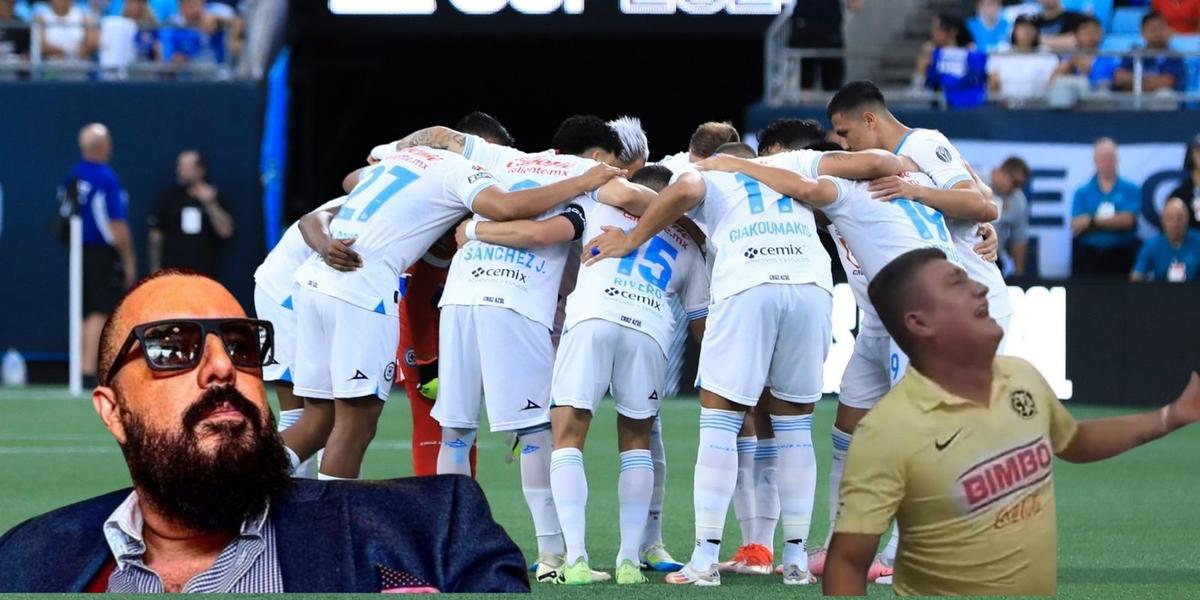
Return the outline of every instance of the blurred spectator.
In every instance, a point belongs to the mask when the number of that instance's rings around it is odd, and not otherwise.
[[[80,131],[78,140],[82,159],[68,173],[59,189],[60,195],[76,192],[82,223],[83,265],[83,292],[82,371],[85,389],[96,386],[97,355],[101,331],[107,318],[126,289],[132,286],[136,278],[136,260],[132,239],[126,218],[128,198],[114,171],[108,165],[112,150],[112,142],[107,127],[93,122]]]
[[[1131,281],[1161,281],[1174,282],[1195,281],[1200,270],[1200,233],[1188,230],[1189,211],[1182,201],[1176,198],[1170,198],[1164,206],[1161,217],[1162,233],[1146,241],[1138,255],[1136,264],[1130,275]]]
[[[220,21],[214,14],[207,12],[203,0],[179,0],[179,12],[167,19],[166,28],[161,33],[163,59],[168,62],[178,64],[194,62],[223,63],[225,58],[224,35]]]
[[[1153,92],[1161,90],[1173,90],[1182,91],[1187,80],[1184,62],[1182,58],[1170,50],[1171,31],[1162,16],[1151,11],[1142,18],[1141,32],[1144,42],[1143,51],[1148,52],[1139,59],[1143,68],[1142,87],[1143,92]],[[1114,89],[1125,90],[1133,90],[1134,76],[1134,57],[1125,57],[1114,75]]]
[[[1077,50],[1061,62],[1056,72],[1056,77],[1074,75],[1084,77],[1092,89],[1105,89],[1110,87],[1118,64],[1118,58],[1099,55],[1104,33],[1101,23],[1096,17],[1087,16],[1076,30]]]
[[[1026,17],[1019,17],[1013,25],[1010,52],[989,57],[987,68],[989,76],[989,89],[1011,105],[1044,96],[1050,81],[1058,66],[1059,60],[1056,56],[1040,49],[1040,33],[1033,20]]]
[[[217,190],[206,181],[207,165],[201,153],[195,150],[184,150],[177,159],[177,183],[161,194],[156,209],[149,219],[150,263],[151,273],[163,268],[187,268],[215,278],[219,272],[222,241],[231,238],[234,232],[234,221],[223,206]]]
[[[148,0],[126,0],[122,9],[122,15],[137,24],[137,30],[135,41],[136,60],[151,62],[161,60],[161,47],[158,34],[159,24],[158,19],[149,5]]]
[[[1200,32],[1200,0],[1153,0],[1151,5],[1154,12],[1162,15],[1171,29],[1177,33],[1192,34]]]
[[[1132,269],[1139,242],[1136,231],[1137,215],[1141,205],[1141,190],[1139,186],[1118,176],[1118,151],[1116,142],[1110,138],[1100,138],[1094,145],[1095,176],[1075,193],[1072,205],[1073,262],[1072,271],[1074,276],[1093,277],[1125,277]]]
[[[1029,183],[1030,173],[1028,165],[1023,159],[1014,156],[1008,158],[992,172],[990,188],[992,188],[996,202],[1000,205],[1000,217],[995,224],[998,235],[999,251],[1002,270],[1006,276],[1023,277],[1025,273],[1027,254],[1029,217],[1028,202],[1023,189]]]
[[[69,0],[50,0],[49,9],[39,12],[35,18],[35,33],[37,45],[37,54],[41,60],[52,59],[89,59],[99,46],[98,24],[84,9],[74,4]]]
[[[791,21],[792,29],[788,45],[794,48],[826,50],[842,50],[844,46],[843,26],[844,11],[856,12],[861,8],[863,0],[806,0],[795,3]],[[837,90],[842,86],[845,74],[845,60],[840,57],[812,58],[801,61],[800,89],[812,89],[818,87],[824,90]]]
[[[967,22],[968,28],[974,40],[977,49],[984,52],[993,52],[1008,44],[1011,32],[1011,24],[1000,16],[1001,4],[1000,0],[977,0],[975,16]]]
[[[1062,4],[1062,0],[1039,0],[1043,11],[1034,18],[1034,23],[1041,35],[1041,41],[1049,50],[1057,52],[1069,51],[1075,48],[1076,42],[1074,32],[1083,21],[1086,16],[1077,12],[1065,10]]]
[[[0,63],[15,60],[23,60],[28,58],[30,47],[30,27],[15,14],[15,0],[0,0]]]
[[[926,51],[918,60],[914,79],[923,79],[926,87],[936,91],[943,91],[950,108],[967,108],[983,105],[987,98],[987,54],[970,49],[972,38],[962,18],[947,14],[941,14],[934,17],[931,26],[931,41],[927,44]]]
[[[1190,216],[1190,226],[1195,229],[1200,229],[1200,134],[1189,143],[1185,157],[1183,168],[1187,178],[1170,194],[1169,198],[1179,198],[1189,210]]]

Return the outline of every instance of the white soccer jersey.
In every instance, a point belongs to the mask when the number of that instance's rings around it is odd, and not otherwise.
[[[961,182],[973,180],[959,152],[945,136],[936,130],[922,129],[912,129],[896,149],[896,154],[909,157],[931,178],[936,186],[942,189],[949,189]],[[1013,311],[1006,284],[997,266],[974,253],[974,246],[983,240],[977,233],[979,223],[969,220],[947,219],[947,225],[962,260],[962,265],[972,279],[988,287],[989,312],[994,319],[1011,315]]]
[[[289,296],[295,282],[294,277],[297,270],[301,265],[314,252],[304,240],[297,222],[289,226],[254,274],[255,283],[274,300],[280,302]],[[312,212],[326,211],[343,205],[347,196],[341,196],[320,206]]]
[[[874,199],[868,189],[869,183],[826,177],[838,185],[838,197],[835,202],[821,209],[832,222],[838,234],[837,238],[851,250],[856,269],[862,273],[862,277],[848,277],[856,300],[862,308],[870,305],[866,285],[885,266],[900,255],[915,249],[933,247],[943,251],[952,263],[963,266],[942,214],[920,203],[903,199],[885,202]],[[914,184],[927,185],[930,179],[922,173],[911,173],[906,175]]]
[[[832,293],[832,278],[827,255],[817,236],[816,226],[811,209],[743,174],[705,172],[700,174],[705,182],[707,192],[695,210],[709,227],[709,237],[717,252],[712,277],[712,298],[718,301],[760,284],[815,284]]]
[[[330,225],[332,237],[356,239],[353,248],[363,259],[363,268],[352,272],[340,272],[324,264],[319,255],[313,254],[296,272],[295,279],[298,284],[366,309],[397,315],[399,279],[412,263],[421,257],[433,242],[469,212],[476,194],[497,183],[495,177],[482,166],[454,153],[420,146],[398,151],[393,157],[367,168]]]
[[[524,249],[518,249],[472,240],[457,251],[453,259],[439,306],[458,305],[482,305],[508,308],[553,330],[558,293],[567,260],[572,259],[569,242]],[[569,155],[559,155],[551,151],[531,154],[512,148],[487,142],[475,136],[467,136],[463,156],[488,168],[506,188],[514,191],[547,185],[581,174],[598,163],[591,160]],[[533,220],[549,219],[563,212],[564,203],[539,216]],[[476,215],[474,220],[483,221],[487,219]],[[582,196],[572,201],[577,203],[587,196]]]
[[[657,163],[666,167],[675,173],[687,168],[691,165],[690,152],[686,151],[666,156]]]
[[[575,289],[567,299],[565,329],[569,330],[577,324],[588,319],[601,319],[640,331],[652,337],[666,354],[670,347],[676,322],[670,304],[676,295],[680,297],[689,321],[706,317],[709,301],[709,283],[707,266],[697,244],[677,224],[671,224],[629,255],[618,260],[606,260],[581,268]],[[627,231],[636,226],[638,218],[620,209],[589,200],[583,204],[588,216],[584,239],[592,239],[602,234],[602,226],[618,227]]]

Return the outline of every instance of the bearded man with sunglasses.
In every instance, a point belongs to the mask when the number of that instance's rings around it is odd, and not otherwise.
[[[142,281],[122,299],[103,328],[99,357],[101,385],[93,389],[92,404],[124,453],[134,487],[90,499],[29,520],[0,537],[0,592],[222,592],[245,593],[424,591],[463,592],[528,592],[521,553],[492,517],[480,489],[467,477],[451,476],[366,483],[290,480],[288,458],[274,426],[261,377],[272,350],[273,332],[270,322],[248,319],[237,301],[217,282],[193,273],[167,269]]]

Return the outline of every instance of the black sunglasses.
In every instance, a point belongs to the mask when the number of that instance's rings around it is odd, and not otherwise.
[[[104,385],[109,387],[117,371],[128,362],[128,356],[135,342],[139,343],[147,366],[154,371],[180,371],[194,369],[202,359],[208,334],[215,334],[220,338],[228,356],[235,366],[246,369],[260,368],[269,362],[273,354],[273,327],[269,321],[244,318],[222,318],[218,319],[178,319],[149,322],[134,327],[117,354],[106,376]]]

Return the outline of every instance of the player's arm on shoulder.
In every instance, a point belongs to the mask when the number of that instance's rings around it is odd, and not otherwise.
[[[706,193],[706,185],[700,174],[693,171],[688,171],[681,174],[658,195],[658,200],[652,203],[632,230],[625,232],[619,228],[607,226],[603,227],[605,233],[585,243],[582,259],[587,266],[605,258],[622,257],[646,242],[699,203]]]
[[[696,163],[697,169],[724,172],[742,173],[778,192],[799,200],[812,203],[822,197],[814,191],[815,181],[787,168],[778,167],[755,160],[738,158],[728,155],[718,155]]]
[[[646,186],[630,182],[623,178],[615,177],[596,190],[596,199],[605,204],[619,208],[631,214],[639,216],[643,215],[653,201],[657,198],[658,194]]]
[[[581,215],[568,209],[567,212],[540,221],[528,220],[521,220],[505,222],[491,222],[465,221],[458,226],[464,239],[479,241],[516,248],[527,248],[550,245],[574,240],[580,238],[585,223]]]
[[[418,146],[423,146],[450,151],[455,153],[462,154],[466,143],[466,135],[444,126],[433,126],[416,131],[401,139],[396,142],[396,148],[400,149]]]
[[[490,186],[477,193],[470,207],[472,211],[494,221],[507,221],[534,217],[576,197],[600,188],[615,177],[625,174],[623,170],[600,163],[590,168],[582,174],[567,178],[548,185],[520,190],[507,192],[497,185]]]
[[[906,467],[907,457],[905,440],[910,439],[912,432],[884,406],[881,412],[878,407],[858,425],[848,452],[841,488],[834,533],[826,563],[824,591],[829,595],[861,595],[865,593],[866,577],[881,535],[888,530],[903,498],[906,486]]]
[[[849,179],[872,179],[892,175],[897,175],[915,169],[916,165],[910,160],[886,151],[874,149],[855,152],[824,152],[818,163],[817,170],[819,175],[827,175]]]
[[[1102,419],[1091,419],[1078,422],[1074,434],[1064,448],[1055,447],[1059,457],[1070,462],[1092,462],[1107,459],[1164,436],[1178,429],[1200,420],[1200,375],[1192,371],[1187,387],[1176,400],[1158,410]],[[1061,403],[1054,399],[1054,403],[1061,409]]]

